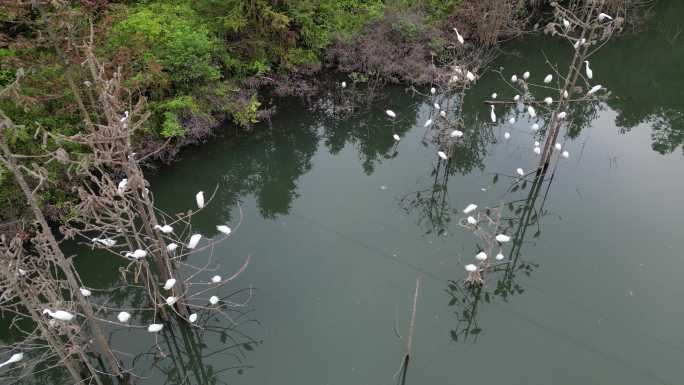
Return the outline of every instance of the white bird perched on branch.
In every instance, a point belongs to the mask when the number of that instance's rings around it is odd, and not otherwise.
[[[567,90],[564,90],[563,93],[563,98],[567,99],[568,97],[569,99],[569,94]]]
[[[590,79],[594,78],[593,77],[593,71],[590,67],[590,64],[588,60],[586,61],[585,62],[585,68],[586,76]]]
[[[591,95],[599,91],[602,87],[602,85],[594,85],[587,93],[587,95]]]
[[[468,216],[466,220],[468,221],[466,222],[470,224],[473,225],[477,224],[477,220],[472,216]]]
[[[493,123],[496,123],[497,118],[494,110],[495,109],[494,105],[491,105],[491,107],[490,118]]]
[[[395,134],[394,133],[393,138],[396,141],[400,141],[401,139],[399,135]]]
[[[447,114],[446,111],[440,111],[440,116],[444,118],[446,118]]]
[[[586,39],[585,38],[581,38],[576,41],[573,46],[575,49],[579,49],[578,48],[586,43]]]
[[[1,368],[7,365],[18,362],[22,360],[24,356],[24,354],[20,352],[21,353],[16,353],[11,356],[8,360],[0,364],[0,368]]]
[[[432,120],[430,119],[429,119],[425,122],[424,127],[427,127],[432,124]]]
[[[216,227],[218,231],[226,235],[232,234],[230,233],[232,232],[231,228],[225,225],[218,225]]]
[[[347,84],[346,85],[346,81],[342,81],[341,83],[341,87],[344,88],[346,88]]]
[[[128,179],[127,178],[123,178],[119,183],[117,187],[117,192],[120,196],[121,195],[124,193],[128,183]]]
[[[544,83],[546,84],[551,83],[552,79],[553,81],[553,76],[550,74],[548,74],[544,79]]]
[[[535,141],[534,144],[535,147],[539,147],[540,146],[540,142],[539,141]]]
[[[515,75],[512,75],[511,80],[512,83],[516,83],[518,80],[518,79],[517,75],[513,74]]]
[[[499,261],[503,260],[505,258],[503,254],[500,251],[495,257],[496,260]]]
[[[147,256],[147,251],[141,249],[137,249],[133,252],[127,252],[124,257],[131,258],[138,260],[143,258]]]
[[[534,146],[534,150],[535,154],[539,155],[541,152],[541,151],[540,147],[536,146],[535,148]]]
[[[544,100],[545,103],[550,106],[551,105],[553,104],[553,99],[550,97],[546,97]]]
[[[555,142],[554,148],[557,150],[561,150],[562,148],[562,147],[561,143],[557,142],[556,144]]]
[[[514,124],[515,122],[515,117],[510,117],[512,118],[509,118],[508,122],[511,124]]]
[[[523,79],[525,79],[525,80],[529,79],[530,75],[530,73],[531,72],[527,71],[523,73]]]
[[[516,173],[520,176],[524,176],[524,170],[521,168],[517,168],[516,171]]]
[[[504,243],[509,242],[511,238],[508,236],[504,234],[498,234],[495,238],[497,242]]]
[[[567,19],[563,18],[562,21],[563,25],[566,29],[570,28],[570,23]]]
[[[433,105],[434,108],[438,110],[442,109],[441,108],[439,103],[435,102]]]
[[[173,252],[178,248],[178,244],[174,243],[169,243],[171,244],[167,245],[167,251],[172,252]]]
[[[477,209],[478,206],[476,204],[472,204],[472,203],[468,205],[463,211],[464,214],[468,214],[473,211]]]
[[[531,126],[531,128],[534,132],[535,131],[539,130],[540,126],[539,128],[539,124],[535,123]]]
[[[396,115],[394,111],[390,110],[386,110],[386,114],[391,118],[396,118]]]
[[[212,277],[211,280],[213,283],[217,283],[221,282],[222,278],[220,275],[216,275]]]
[[[159,225],[155,225],[154,228],[160,230],[162,233],[167,234],[172,233],[173,231],[173,227],[169,225],[165,225],[161,226]]]
[[[487,254],[485,252],[481,251],[476,255],[476,259],[480,261],[485,261],[487,258]]]
[[[492,99],[496,99],[498,97],[497,93],[492,93],[491,97]]]
[[[188,318],[189,322],[192,323],[196,322],[196,321],[198,317],[197,313],[192,313]]]
[[[216,296],[211,296],[209,300],[209,301],[211,305],[215,305],[218,304],[219,300],[220,299]]]
[[[601,13],[598,15],[598,19],[601,23],[602,22],[607,19],[608,20],[613,20],[613,17],[605,13]]]
[[[127,312],[123,311],[119,313],[118,312],[117,319],[122,323],[126,323],[130,320],[131,316],[131,314]]]
[[[149,333],[156,333],[162,330],[164,326],[163,324],[150,324],[147,329]]]
[[[570,155],[568,151],[566,150],[562,152],[562,157],[566,159],[569,158]]]
[[[458,40],[460,44],[464,44],[464,39],[458,31],[457,28],[454,27],[453,29],[455,32],[457,36],[457,40]]]
[[[172,306],[177,302],[178,298],[178,297],[171,296],[166,298],[166,303],[168,306]]]
[[[514,101],[518,102],[520,99],[520,95],[516,94],[513,99]]]
[[[447,161],[448,157],[446,153],[442,151],[438,151],[437,153],[440,158]]]
[[[205,206],[204,193],[203,191],[199,191],[196,195],[196,203],[199,209],[203,208]]]
[[[177,281],[175,278],[170,278],[169,280],[168,278],[163,287],[164,289],[165,290],[171,290],[175,285]]]
[[[450,133],[450,137],[455,138],[453,137],[457,137],[459,138],[463,136],[463,132],[455,129]]]
[[[430,93],[434,95],[436,93],[436,89],[435,87],[431,87],[430,92]]]
[[[109,238],[100,239],[102,238],[94,238],[91,240],[95,243],[99,243],[107,247],[113,247],[116,243],[117,242],[113,239]]]
[[[531,106],[528,106],[527,111],[528,109],[528,113],[532,118],[536,117],[536,113],[535,109]]]
[[[476,79],[476,77],[472,72],[468,71],[466,75],[466,78],[471,82],[475,81]]]
[[[567,114],[567,113],[563,111],[564,112],[560,112],[557,116],[559,120],[560,119],[562,120],[566,118]]]
[[[62,321],[71,321],[75,316],[72,314],[66,311],[62,310],[52,311],[48,309],[44,309],[42,313],[44,314],[48,314],[51,318]]]
[[[202,236],[200,235],[202,234],[193,234],[190,238],[190,239],[187,246],[190,249],[194,249],[198,244]]]
[[[82,287],[79,289],[81,293],[84,297],[88,297],[92,295],[92,292],[89,290],[85,288]]]
[[[504,138],[507,139],[508,139],[512,136],[511,135],[509,132],[505,132],[504,134]]]
[[[465,267],[464,267],[467,272],[472,273],[476,272],[478,269],[476,265],[472,264],[467,264],[469,265],[465,265]]]

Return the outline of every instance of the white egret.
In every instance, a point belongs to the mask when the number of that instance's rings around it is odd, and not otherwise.
[[[492,99],[496,99],[498,97],[497,93],[492,93],[491,97]]]
[[[163,285],[164,290],[170,290],[174,287],[177,282],[178,281],[174,278],[170,278],[165,282],[164,287]]]
[[[0,368],[1,368],[7,365],[18,362],[22,360],[24,356],[24,354],[20,352],[21,353],[16,353],[11,356],[8,360],[0,364]]]
[[[189,315],[188,319],[190,323],[195,323],[198,317],[197,313],[193,313]]]
[[[446,118],[446,111],[440,111],[440,116],[444,118]]]
[[[476,272],[478,269],[476,265],[472,264],[467,264],[469,265],[465,265],[465,267],[464,267],[467,272],[472,273]]]
[[[212,277],[211,280],[213,283],[217,283],[221,282],[222,278],[220,275],[216,275]]]
[[[539,147],[540,146],[540,142],[539,141],[535,141],[534,144],[535,147]]]
[[[539,124],[535,123],[531,126],[531,128],[534,132],[535,131],[539,130],[540,126],[539,128]]]
[[[220,299],[216,296],[211,296],[209,300],[209,301],[211,305],[215,305],[218,304],[219,300]]]
[[[400,141],[401,139],[399,135],[395,134],[393,134],[393,139],[396,141]],[[228,233],[230,233],[230,229],[228,227]],[[218,228],[219,227],[224,227],[222,226],[217,226],[217,230]],[[227,227],[226,225],[225,227]]]
[[[463,136],[463,132],[455,129],[450,133],[450,137],[455,138],[453,137],[457,137],[459,138]]]
[[[199,191],[196,195],[196,202],[199,209],[203,208],[205,204],[204,196],[204,192],[203,191]]]
[[[545,103],[550,106],[551,105],[553,104],[553,99],[550,97],[546,97],[544,100]]]
[[[18,275],[23,276],[25,276],[27,273],[27,271],[23,269],[19,268],[17,269]]]
[[[561,143],[557,143],[559,142],[555,143],[554,148],[557,150],[561,150],[562,148],[562,147]]]
[[[536,113],[535,109],[531,106],[528,106],[527,111],[528,109],[528,113],[532,118],[536,117]]]
[[[202,234],[193,234],[190,238],[190,239],[187,246],[190,249],[194,249],[198,244],[202,236],[200,235]]]
[[[167,251],[172,252],[173,252],[178,248],[178,244],[174,243],[170,243],[172,244],[167,245]]]
[[[147,251],[141,249],[137,249],[133,252],[128,252],[124,255],[128,258],[132,258],[138,260],[147,256]]]
[[[432,120],[430,119],[429,119],[425,122],[424,127],[427,127],[432,124]]]
[[[391,118],[396,118],[396,115],[394,111],[390,110],[386,110],[386,114]]]
[[[520,95],[515,95],[513,99],[513,100],[517,102],[518,101],[520,100]]]
[[[122,195],[124,193],[128,183],[128,179],[126,177],[119,182],[117,189],[117,193],[120,195]]]
[[[513,117],[509,118],[508,122],[511,124],[514,124],[515,123],[515,119],[516,118]]]
[[[578,39],[573,45],[574,49],[576,49],[577,50],[580,46],[581,45],[581,41]]]
[[[598,91],[602,88],[602,85],[594,85],[587,93],[587,95],[591,95],[597,92]]]
[[[454,27],[453,29],[455,32],[457,36],[457,40],[458,40],[460,44],[464,44],[464,39],[460,34],[457,29],[457,28]]]
[[[504,243],[509,242],[511,238],[508,236],[504,234],[498,234],[495,238],[497,242]]]
[[[341,87],[344,88],[346,88],[347,85],[345,81],[342,81],[341,83]]]
[[[567,90],[564,90],[563,95],[563,96],[565,99],[569,98],[569,94]]]
[[[169,225],[165,225],[161,226],[159,225],[155,225],[154,228],[160,230],[162,233],[167,234],[172,233],[173,231],[173,227]]]
[[[178,297],[171,296],[166,298],[166,303],[168,306],[172,306],[177,302],[178,298]]]
[[[114,239],[108,238],[103,239],[99,238],[94,238],[91,240],[95,243],[99,243],[107,247],[113,247],[116,243],[116,241]]]
[[[435,102],[433,105],[435,109],[439,110],[441,109],[440,104]]]
[[[524,176],[524,170],[521,168],[517,168],[516,171],[516,173],[520,176]]]
[[[472,216],[468,216],[467,219],[467,223],[472,224],[470,225],[474,225],[477,224],[477,220]]]
[[[476,77],[472,72],[468,71],[466,75],[467,79],[471,82],[475,81],[476,79]]]
[[[540,147],[534,147],[534,150],[535,154],[539,155],[541,152],[541,151]]]
[[[563,25],[566,29],[570,28],[570,23],[567,19],[563,18],[562,21]]]
[[[511,80],[512,83],[516,83],[518,80],[517,75],[513,74],[515,75],[512,75]]]
[[[79,289],[81,293],[84,297],[88,297],[92,295],[92,292],[89,290],[85,288],[82,287]]]
[[[436,89],[435,87],[431,87],[430,92],[431,94],[435,94],[436,93]]]
[[[458,76],[454,75],[453,75],[450,80],[450,82],[457,82],[459,80]]]
[[[448,157],[446,153],[442,151],[438,151],[437,153],[440,158],[447,161]]]
[[[565,149],[562,153],[562,157],[566,159],[569,158],[570,155],[568,151],[566,150]]]
[[[488,258],[486,253],[482,251],[475,256],[476,259],[480,261],[484,261]]]
[[[549,82],[550,84],[553,79],[553,76],[550,74],[548,74],[544,79],[544,83],[548,84]]]
[[[156,333],[162,330],[164,325],[162,324],[150,324],[147,329],[149,333]]]
[[[54,312],[48,309],[44,309],[42,313],[47,314],[52,318],[56,320],[65,321],[71,321],[75,316],[72,314],[66,311],[60,310],[54,311]]]
[[[131,316],[131,314],[127,312],[123,311],[117,315],[117,319],[122,323],[125,323],[129,321]]]
[[[567,113],[563,111],[564,112],[561,112],[557,115],[559,120],[560,118],[561,120],[566,118],[567,114]]]
[[[495,109],[494,105],[491,105],[491,107],[490,118],[493,123],[495,123],[497,119],[496,116],[494,109]]]
[[[594,78],[593,77],[593,71],[590,67],[590,65],[589,61],[585,61],[586,69],[586,76],[590,79]]]
[[[496,260],[499,261],[503,260],[505,258],[503,254],[500,251],[495,257]]]
[[[613,17],[605,13],[601,13],[598,15],[598,19],[601,23],[602,22],[607,19],[608,20],[613,20]]]
[[[504,134],[504,138],[507,139],[508,139],[512,136],[511,135],[509,132],[505,132]]]
[[[526,80],[529,79],[530,75],[530,72],[529,71],[526,71],[525,73],[524,71],[523,78],[524,79]]]
[[[468,214],[473,211],[477,209],[478,206],[476,204],[472,204],[472,203],[468,205],[463,211],[464,214]]]

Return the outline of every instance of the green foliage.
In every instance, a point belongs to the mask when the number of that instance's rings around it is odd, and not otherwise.
[[[186,131],[180,124],[178,117],[175,112],[168,111],[163,113],[163,124],[161,132],[161,136],[165,138],[178,137],[184,136]]]
[[[256,95],[252,95],[249,101],[243,106],[238,107],[233,113],[233,119],[235,123],[241,126],[248,126],[258,122],[257,117],[257,111],[261,104],[258,99]]]

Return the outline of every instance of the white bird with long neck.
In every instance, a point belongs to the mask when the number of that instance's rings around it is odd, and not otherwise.
[[[478,206],[476,204],[472,204],[472,203],[468,205],[463,211],[464,214],[468,214],[477,209]]]
[[[594,85],[587,93],[587,95],[591,95],[599,91],[602,87],[602,85]]]
[[[545,84],[549,84],[553,80],[553,76],[550,74],[549,74],[543,79],[545,80],[543,80]]]
[[[586,76],[590,79],[594,78],[593,77],[593,71],[590,67],[590,65],[589,61],[585,61],[585,68]]]
[[[131,316],[131,314],[127,312],[123,311],[119,313],[118,312],[117,319],[122,323],[126,323],[130,320]]]
[[[161,226],[159,225],[155,225],[154,228],[161,231],[162,233],[167,234],[172,233],[173,231],[173,227],[169,225],[165,225]]]
[[[196,203],[199,209],[203,208],[205,205],[204,193],[203,191],[199,191],[196,195]]]
[[[49,309],[44,309],[42,313],[47,314],[52,318],[56,320],[63,321],[70,321],[74,319],[75,317],[73,314],[63,310],[52,311]]]
[[[190,238],[190,239],[187,246],[189,249],[193,249],[197,247],[202,236],[201,234],[193,234]]]
[[[132,259],[138,260],[143,258],[147,256],[147,251],[140,249],[136,249],[136,250],[132,252],[128,252],[124,255],[128,258],[134,258]]]
[[[442,151],[438,151],[437,153],[440,158],[447,161],[448,157],[446,153]]]
[[[601,23],[602,22],[607,19],[608,20],[613,20],[613,17],[605,13],[601,13],[598,15],[598,19]]]
[[[396,113],[392,110],[386,110],[386,114],[391,118],[396,118]]]
[[[491,105],[490,118],[493,123],[496,123],[497,120],[496,115],[494,109],[495,109],[494,105]]]
[[[162,330],[164,326],[163,324],[150,324],[147,329],[149,333],[156,333]]]
[[[24,356],[24,354],[20,352],[21,353],[16,353],[11,356],[10,357],[8,360],[2,363],[0,363],[0,368],[11,364],[14,363],[18,362],[22,360]]]
[[[464,44],[464,39],[458,31],[457,28],[454,27],[453,29],[455,32],[457,36],[457,40],[458,40],[460,44]]]

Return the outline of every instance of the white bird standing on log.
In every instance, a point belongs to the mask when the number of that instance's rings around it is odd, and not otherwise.
[[[200,209],[204,207],[205,203],[204,197],[204,193],[203,191],[199,191],[196,195],[196,203],[197,205]]]
[[[493,123],[496,123],[497,120],[496,115],[494,109],[495,109],[494,105],[491,105],[491,107],[490,118]]]
[[[202,234],[193,234],[190,238],[190,239],[187,246],[190,249],[195,249],[198,244],[202,236],[200,235]]]
[[[589,61],[585,61],[585,68],[586,76],[590,79],[594,78],[593,77],[593,71],[590,67],[590,65]]]
[[[457,28],[454,27],[453,29],[455,32],[457,36],[457,40],[458,40],[460,44],[464,44],[464,39],[458,31]]]
[[[71,321],[75,316],[67,311],[61,310],[54,311],[54,312],[49,309],[44,309],[42,313],[44,314],[48,314],[51,318],[62,321]]]

